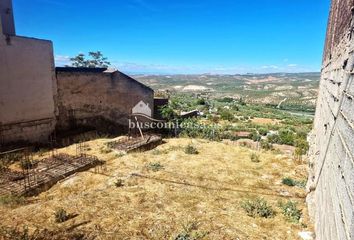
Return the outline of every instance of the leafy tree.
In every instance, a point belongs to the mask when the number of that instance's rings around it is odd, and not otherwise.
[[[102,53],[99,51],[95,52],[89,52],[89,56],[93,59],[89,60],[89,67],[102,67],[106,68],[110,66],[110,62],[109,62],[107,57],[104,57]]]
[[[224,120],[232,121],[234,119],[234,115],[229,111],[223,110],[220,114],[221,119]]]
[[[197,104],[200,105],[206,105],[207,104],[205,99],[204,98],[200,98],[197,100]]]
[[[170,104],[168,105],[162,106],[160,109],[161,114],[164,119],[172,120],[176,118],[177,115],[174,110],[172,106]]]
[[[266,136],[269,131],[267,128],[263,127],[262,127],[258,129],[259,134],[263,136]]]
[[[260,141],[261,140],[261,136],[256,132],[258,131],[253,130],[250,135],[250,138],[254,141]]]
[[[74,67],[88,67],[88,63],[86,59],[85,60],[85,55],[81,53],[76,56],[72,58],[70,58],[71,64]]]
[[[110,66],[111,65],[107,58],[103,56],[103,54],[99,51],[95,52],[89,52],[89,55],[90,59],[86,59],[85,54],[81,53],[76,56],[72,58],[70,58],[71,64],[74,67],[85,67],[94,68],[99,67],[106,68]]]
[[[294,132],[289,129],[281,129],[279,132],[280,144],[293,145],[294,145],[294,136],[295,136]]]
[[[294,144],[296,148],[295,149],[295,156],[298,160],[302,160],[302,156],[306,154],[309,149],[309,145],[305,138],[298,138],[296,139],[295,140],[295,144]]]

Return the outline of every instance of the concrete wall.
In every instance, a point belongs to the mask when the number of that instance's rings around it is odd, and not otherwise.
[[[65,130],[72,129],[79,126],[89,126],[105,132],[114,133],[121,133],[127,131],[128,119],[133,107],[141,100],[149,104],[153,112],[153,90],[122,73],[118,71],[110,72],[99,71],[92,69],[57,68],[56,72],[58,89],[58,107],[59,111],[58,122],[58,130]]]
[[[313,133],[309,138],[311,144],[310,153],[310,178],[308,184],[309,193],[308,197],[309,209],[315,223],[317,240],[335,240],[354,239],[354,50],[353,15],[352,8],[354,4],[352,0],[333,0],[329,20],[326,43],[323,60],[322,74]]]
[[[0,135],[0,143],[6,143],[19,140],[34,142],[41,141],[45,141],[55,128],[55,106],[54,101],[56,90],[56,84],[54,76],[54,64],[52,43],[49,41],[20,37],[14,36],[9,37],[0,34]]]
[[[15,30],[15,26],[14,21],[12,4],[12,0],[1,0],[0,3],[0,34],[2,33],[5,35],[16,35]]]

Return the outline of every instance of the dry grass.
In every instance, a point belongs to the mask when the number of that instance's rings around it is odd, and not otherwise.
[[[280,123],[280,121],[276,119],[264,118],[255,118],[251,120],[253,123],[260,124],[268,124],[275,125]]]
[[[30,231],[44,228],[55,231],[59,228],[69,228],[100,236],[96,239],[173,239],[189,230],[191,236],[200,236],[200,239],[297,239],[297,233],[304,228],[299,224],[288,223],[276,204],[281,200],[295,199],[306,216],[305,201],[305,193],[303,189],[281,185],[283,176],[294,177],[299,173],[306,176],[306,168],[287,157],[266,152],[260,153],[261,163],[252,163],[249,156],[253,150],[223,143],[186,139],[171,139],[156,149],[148,152],[122,155],[115,152],[105,153],[100,151],[108,139],[99,139],[87,143],[91,149],[87,152],[107,161],[107,171],[103,174],[96,174],[92,171],[80,173],[65,180],[38,196],[31,199],[29,204],[15,207],[0,205],[0,225],[9,226],[28,226]],[[242,200],[262,196],[278,213],[272,218],[265,219],[249,217],[240,205]],[[76,216],[61,224],[55,223],[54,212],[61,208]],[[183,147],[192,144],[198,149],[199,154],[191,155],[185,153]],[[152,163],[160,163],[164,168],[154,172],[146,166]],[[75,154],[75,146],[58,150]],[[118,178],[123,180],[125,185],[117,188],[115,184]],[[301,222],[308,224],[306,217]]]

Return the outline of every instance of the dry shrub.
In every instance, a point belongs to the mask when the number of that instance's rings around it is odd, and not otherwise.
[[[253,217],[258,217],[269,218],[274,216],[275,214],[275,212],[272,207],[268,204],[266,200],[262,198],[257,198],[253,200],[246,200],[241,203],[241,207],[245,210],[248,216]]]

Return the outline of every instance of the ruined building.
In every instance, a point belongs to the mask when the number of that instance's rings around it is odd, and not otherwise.
[[[46,142],[55,130],[62,131],[83,126],[114,132],[124,132],[127,128],[129,116],[133,107],[140,101],[144,101],[153,110],[153,90],[122,73],[118,71],[109,71],[105,69],[54,68],[53,46],[52,41],[16,36],[12,5],[12,0],[0,0],[0,121],[0,145],[18,141],[31,142]]]
[[[58,89],[57,94],[58,120],[57,125],[58,129],[67,130],[80,126],[85,126],[94,128],[100,131],[119,134],[127,131],[128,119],[135,105],[142,101],[147,104],[153,111],[154,101],[154,91],[150,88],[126,75],[116,70],[112,71],[106,69],[96,68],[68,68],[56,67],[56,76]]]
[[[310,165],[311,171],[308,186],[310,192],[308,196],[309,209],[315,223],[316,237],[321,240],[335,240],[354,239],[354,78],[354,22],[353,16],[354,4],[353,0],[333,0],[329,19],[325,49],[323,57],[322,74],[318,99],[313,133],[309,140],[311,144],[310,157]]]

